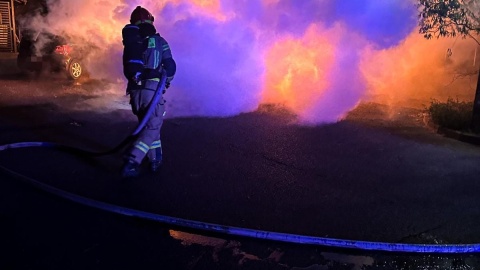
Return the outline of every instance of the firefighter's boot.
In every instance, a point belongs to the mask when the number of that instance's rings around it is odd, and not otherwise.
[[[130,178],[139,176],[140,172],[139,168],[139,164],[133,161],[127,160],[129,161],[126,161],[122,168],[122,169],[121,173],[123,178]]]
[[[160,170],[162,164],[162,160],[159,160],[155,159],[150,161],[150,168],[152,172],[156,172]]]
[[[150,161],[150,168],[152,172],[156,172],[160,170],[162,163],[162,151],[161,147],[155,149],[155,158],[151,160]]]

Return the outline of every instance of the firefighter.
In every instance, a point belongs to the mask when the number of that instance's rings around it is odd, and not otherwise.
[[[131,13],[130,24],[126,25],[122,31],[122,35],[124,39],[124,73],[128,80],[127,88],[127,92],[130,96],[130,102],[133,114],[137,116],[140,123],[146,115],[147,110],[158,86],[161,80],[162,69],[166,70],[166,88],[168,88],[176,72],[176,64],[173,58],[169,45],[164,38],[158,34],[153,24],[154,18],[148,10],[138,5],[135,10]],[[140,173],[139,169],[140,165],[146,156],[148,157],[151,171],[155,172],[158,171],[162,163],[162,151],[160,137],[160,130],[163,123],[163,118],[165,110],[165,100],[162,98],[164,93],[160,93],[161,95],[159,103],[151,106],[156,106],[145,127],[138,135],[138,137],[124,155],[124,164],[121,172],[123,177],[136,177]]]

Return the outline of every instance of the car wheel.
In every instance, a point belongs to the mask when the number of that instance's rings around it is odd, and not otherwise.
[[[80,62],[74,59],[72,59],[69,63],[67,70],[68,77],[75,80],[80,78],[82,76],[83,72],[83,68]]]

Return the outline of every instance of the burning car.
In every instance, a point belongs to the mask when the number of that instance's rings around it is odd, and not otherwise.
[[[85,56],[82,52],[83,50],[72,43],[68,42],[67,38],[49,33],[45,32],[24,31],[18,47],[17,64],[20,70],[34,72],[38,74],[42,72],[42,71],[63,72],[71,79],[75,80],[80,78],[86,73],[82,61]]]

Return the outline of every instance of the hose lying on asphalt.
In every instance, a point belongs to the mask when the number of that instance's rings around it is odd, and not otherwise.
[[[214,224],[168,216],[133,209],[103,202],[71,193],[46,184],[11,170],[0,165],[0,169],[12,176],[30,184],[39,189],[68,200],[87,206],[127,216],[139,218],[159,222],[165,224],[184,228],[250,238],[277,241],[298,244],[302,244],[368,251],[378,251],[395,252],[416,253],[449,254],[459,254],[476,253],[480,252],[480,244],[419,244],[376,242],[318,237],[258,230]]]
[[[145,126],[152,114],[155,108],[158,103],[166,83],[166,73],[163,69],[162,74],[162,78],[148,107],[145,116],[133,132],[128,136],[119,144],[113,148],[109,150],[102,152],[96,152],[90,151],[75,147],[51,142],[21,142],[8,144],[0,146],[0,151],[8,149],[20,148],[33,147],[42,147],[55,148],[64,151],[72,153],[77,155],[97,157],[112,154],[120,150],[128,144],[132,140],[136,138],[136,137]]]
[[[396,243],[363,241],[320,237],[265,231],[221,225],[167,216],[124,207],[99,201],[71,193],[46,184],[11,170],[1,165],[0,169],[10,175],[34,186],[39,189],[71,201],[95,208],[123,215],[145,219],[180,227],[211,232],[258,239],[300,244],[316,245],[320,246],[360,250],[415,253],[435,253],[442,254],[453,253],[458,254],[475,253],[480,252],[480,244],[418,244]],[[166,76],[163,76],[161,83],[150,105],[145,118],[131,135],[118,146],[108,151],[97,153],[59,144],[46,142],[24,142],[8,144],[0,146],[0,152],[9,149],[32,147],[44,147],[55,148],[76,154],[95,156],[107,155],[121,149],[124,144],[134,137],[142,130],[151,114],[156,103],[165,84]]]

